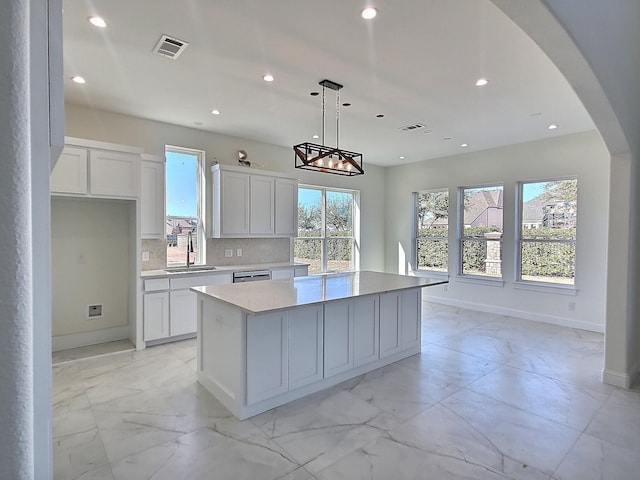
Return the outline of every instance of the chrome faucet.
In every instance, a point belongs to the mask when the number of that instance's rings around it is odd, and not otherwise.
[[[188,269],[190,266],[195,264],[195,260],[192,262],[190,258],[190,253],[194,252],[192,236],[192,232],[190,230],[187,234],[186,258],[186,265]]]

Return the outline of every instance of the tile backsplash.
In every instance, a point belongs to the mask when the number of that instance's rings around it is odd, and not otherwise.
[[[229,265],[237,265],[267,263],[287,262],[291,261],[291,238],[264,238],[220,239],[206,238],[206,246],[207,264],[220,266]],[[141,245],[141,252],[149,252],[149,261],[142,261],[142,271],[166,268],[166,241],[162,239],[143,239]],[[228,249],[232,250],[233,257],[226,257],[224,252]],[[237,256],[238,249],[242,249],[242,256]]]
[[[288,238],[257,238],[227,239],[207,238],[207,264],[212,265],[236,265],[266,263],[287,262],[291,260],[291,240]],[[226,257],[224,251],[231,248],[233,255],[232,257]],[[242,256],[237,256],[237,249],[242,249]]]

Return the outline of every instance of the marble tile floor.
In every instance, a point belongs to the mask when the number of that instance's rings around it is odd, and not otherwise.
[[[54,479],[130,480],[147,479],[319,480],[358,479],[471,479],[623,480],[640,478],[640,390],[621,390],[601,383],[604,335],[427,303],[424,307],[422,353],[326,390],[240,422],[195,381],[196,343],[191,340],[61,364],[53,368]]]

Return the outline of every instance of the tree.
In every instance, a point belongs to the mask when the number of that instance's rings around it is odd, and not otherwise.
[[[319,231],[321,223],[321,210],[319,205],[308,205],[298,204],[298,226],[299,230],[317,230]]]
[[[448,192],[428,192],[418,194],[418,215],[419,225],[423,226],[428,222],[428,226],[430,226],[439,219],[446,218],[448,217],[448,209],[449,205],[448,198]]]
[[[349,194],[338,193],[334,194],[327,193],[325,216],[326,214],[326,227],[329,232],[339,232],[344,234],[352,231],[352,204],[353,196]]]
[[[573,202],[577,201],[577,179],[572,179],[570,180],[565,180],[549,181],[544,184],[545,196],[546,194],[548,200],[563,201]]]

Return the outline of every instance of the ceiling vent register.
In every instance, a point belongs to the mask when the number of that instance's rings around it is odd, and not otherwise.
[[[425,128],[425,125],[420,123],[413,123],[415,124],[406,125],[400,128],[401,131],[406,131],[406,132],[418,130]]]
[[[189,44],[186,42],[170,36],[163,34],[155,46],[153,52],[168,58],[175,59],[184,51]]]

